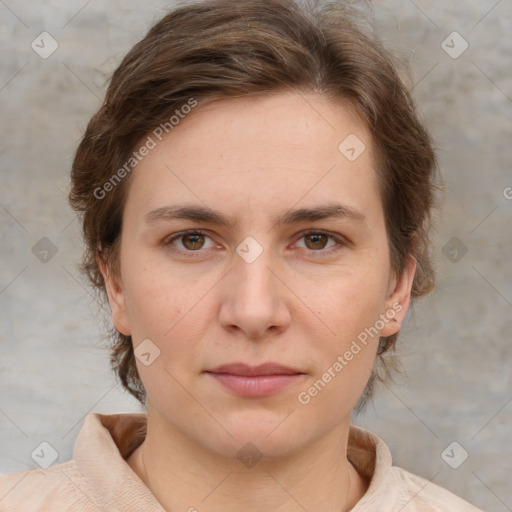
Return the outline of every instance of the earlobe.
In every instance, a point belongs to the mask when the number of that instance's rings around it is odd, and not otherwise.
[[[122,334],[127,336],[131,335],[131,330],[129,324],[126,307],[125,295],[121,284],[108,265],[101,256],[97,256],[97,262],[104,279],[106,291],[112,315],[112,321],[116,330]]]
[[[401,275],[396,279],[394,288],[389,295],[386,301],[386,310],[384,313],[390,320],[381,331],[381,336],[387,337],[396,334],[400,329],[404,318],[410,306],[412,287],[416,270],[416,260],[413,255],[409,255],[407,263]]]

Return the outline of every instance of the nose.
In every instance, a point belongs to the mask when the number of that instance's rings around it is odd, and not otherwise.
[[[248,262],[235,253],[233,267],[223,281],[222,301],[219,313],[219,320],[222,327],[232,333],[240,333],[254,341],[261,340],[273,332],[274,336],[283,332],[287,329],[291,321],[287,289],[280,277],[277,266],[273,264],[273,258],[269,251],[264,250],[255,261]]]

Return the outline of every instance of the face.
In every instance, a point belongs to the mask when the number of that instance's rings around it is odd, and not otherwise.
[[[149,419],[211,451],[232,457],[249,440],[266,456],[282,456],[308,446],[350,423],[350,414],[365,387],[374,363],[379,337],[394,334],[407,310],[414,269],[413,259],[401,277],[391,272],[383,209],[378,186],[372,141],[364,124],[345,102],[313,94],[282,93],[249,98],[224,100],[198,107],[154,147],[133,172],[123,215],[119,276],[116,280],[104,269],[114,323],[119,331],[132,336],[139,373],[146,390]],[[339,146],[351,134],[352,144]]]

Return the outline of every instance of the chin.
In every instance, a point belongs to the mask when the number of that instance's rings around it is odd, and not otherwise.
[[[210,448],[221,456],[240,459],[246,456],[252,456],[266,460],[275,460],[288,456],[297,451],[303,446],[313,441],[311,427],[303,421],[297,422],[297,418],[294,418],[294,413],[284,412],[279,413],[255,409],[247,411],[240,411],[224,416],[222,424],[228,432],[223,431],[220,439],[213,440],[215,436],[208,436]]]

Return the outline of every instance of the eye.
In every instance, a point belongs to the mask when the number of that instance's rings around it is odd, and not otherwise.
[[[331,252],[332,249],[336,250],[336,245],[344,245],[342,237],[337,237],[327,232],[310,230],[301,234],[301,236],[297,241],[304,241],[304,242],[301,248],[304,248],[314,252]],[[300,243],[296,245],[300,247]]]
[[[172,235],[163,241],[163,245],[174,251],[191,254],[192,253],[200,253],[204,250],[216,247],[220,248],[207,233],[201,230],[191,230]],[[344,238],[327,232],[315,230],[309,230],[302,233],[295,244],[295,246],[301,249],[305,249],[311,253],[317,253],[324,254],[333,252],[337,250],[342,246],[346,245]]]
[[[204,232],[199,230],[194,230],[180,233],[172,236],[171,238],[167,238],[164,242],[164,246],[171,246],[175,247],[179,250],[190,252],[196,252],[202,249],[207,249],[216,245],[211,238]]]

